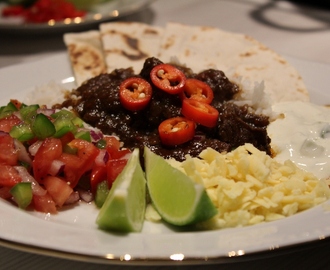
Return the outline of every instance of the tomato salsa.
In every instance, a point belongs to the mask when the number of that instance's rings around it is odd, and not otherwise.
[[[89,126],[69,110],[57,110],[37,105],[25,105],[16,100],[12,100],[7,105],[0,107],[0,197],[16,204],[22,209],[32,209],[47,213],[55,213],[64,206],[74,204],[81,200],[88,202],[95,200],[96,206],[101,207],[114,181],[126,164],[130,154],[130,150],[121,148],[121,144],[118,138],[113,136],[104,136],[100,131]]]

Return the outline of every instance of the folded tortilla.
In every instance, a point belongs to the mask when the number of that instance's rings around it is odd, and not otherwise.
[[[212,27],[192,26],[176,23],[169,23],[164,27],[151,26],[147,24],[138,22],[112,22],[100,24],[99,31],[94,30],[80,33],[65,34],[64,39],[68,49],[76,79],[78,85],[90,78],[105,72],[111,72],[115,69],[132,67],[135,73],[139,73],[147,57],[156,57],[165,62],[176,60],[197,72],[209,68],[223,70],[230,80],[242,86],[241,100],[255,100],[256,106],[266,107],[277,102],[298,100],[309,101],[309,95],[300,75],[295,68],[282,57],[256,40],[246,35],[228,32]],[[263,96],[270,99],[267,103],[260,101],[259,95],[255,95],[255,88],[250,85],[256,83],[262,86]]]
[[[107,71],[103,53],[102,43],[99,31],[95,30],[85,32],[77,33],[70,33],[64,34],[64,42],[67,47],[69,56],[74,74],[77,86],[79,86],[85,81],[89,79]]]
[[[169,61],[175,56],[180,62],[191,68],[195,73],[207,68],[215,68],[224,71],[227,76],[230,80],[247,80],[252,83],[257,82],[264,82],[265,88],[265,93],[269,95],[273,103],[284,101],[292,101],[296,100],[309,101],[309,95],[299,73],[282,57],[256,40],[246,35],[233,33],[210,27],[194,26],[189,26],[177,23],[168,23],[166,27],[163,35],[159,57],[163,62]]]
[[[125,68],[132,67],[135,73],[139,73],[143,66],[145,59],[152,56],[157,57],[159,52],[161,39],[164,29],[159,27],[137,22],[113,22],[109,23],[100,24],[100,29],[103,45],[103,47],[108,73],[117,68]]]

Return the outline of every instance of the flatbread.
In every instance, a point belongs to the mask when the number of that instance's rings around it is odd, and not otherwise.
[[[296,100],[309,101],[309,95],[300,75],[285,59],[256,40],[246,35],[233,33],[210,27],[190,26],[177,23],[167,23],[160,47],[159,58],[164,62],[170,61],[174,56],[178,58],[181,64],[185,64],[195,72],[208,68],[215,68],[224,71],[230,80],[248,80],[253,83],[263,81],[265,86],[265,93],[269,95],[273,103],[285,101],[292,101]]]
[[[192,26],[176,23],[167,23],[165,27],[151,26],[147,24],[138,22],[112,22],[100,24],[99,31],[91,31],[80,33],[65,34],[64,39],[68,49],[78,85],[90,78],[104,72],[111,72],[115,69],[132,67],[135,73],[139,73],[147,57],[156,57],[165,62],[172,62],[176,60],[197,72],[209,68],[223,70],[230,80],[242,86],[241,100],[251,101],[251,106],[264,109],[277,102],[301,100],[299,101],[309,101],[309,95],[301,77],[295,68],[281,56],[258,41],[246,35],[228,32],[212,27]],[[262,97],[255,92],[262,92]],[[254,83],[257,87],[251,87]]]
[[[99,31],[95,30],[85,32],[77,33],[70,33],[64,34],[64,41],[67,48],[68,52],[75,78],[77,87],[79,86],[85,81],[89,79],[107,71],[104,57],[103,52],[102,43]]]
[[[132,67],[135,73],[139,73],[143,66],[145,59],[153,56],[157,57],[160,48],[160,44],[164,28],[137,22],[113,22],[109,23],[100,24],[100,29],[107,68],[108,73],[117,68],[125,68]]]

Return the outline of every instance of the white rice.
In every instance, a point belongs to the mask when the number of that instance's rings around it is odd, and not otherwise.
[[[62,103],[65,99],[65,96],[68,91],[62,84],[57,83],[54,81],[50,81],[49,83],[37,86],[36,86],[34,90],[30,92],[24,97],[22,101],[26,104],[28,105],[35,104],[51,106],[58,103]]]
[[[251,107],[256,114],[262,114],[269,117],[271,121],[275,119],[278,115],[273,112],[272,108],[273,102],[271,98],[265,91],[265,85],[264,81],[252,83],[249,79],[240,77],[232,76],[227,76],[231,82],[237,84],[241,90],[239,94],[235,96],[234,103],[240,106],[247,105]],[[224,74],[230,74],[230,71],[226,71],[228,72]]]

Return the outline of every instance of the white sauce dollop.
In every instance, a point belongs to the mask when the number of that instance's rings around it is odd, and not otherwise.
[[[268,127],[268,133],[271,139],[271,145],[276,153],[275,159],[282,163],[288,159],[292,160],[298,167],[312,173],[319,178],[330,178],[330,108],[319,106],[311,103],[296,101],[298,102],[286,102],[275,104],[272,109],[275,113],[284,114],[283,118],[279,118],[273,122]]]

